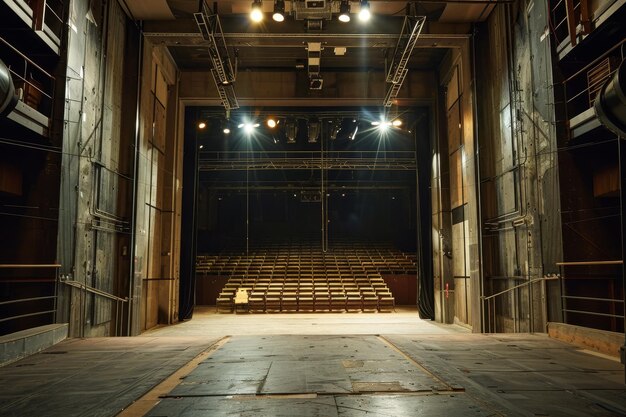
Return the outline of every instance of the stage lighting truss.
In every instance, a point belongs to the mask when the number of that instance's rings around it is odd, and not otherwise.
[[[212,66],[211,72],[223,105],[228,110],[240,108],[234,91],[233,84],[236,80],[236,65],[234,69],[231,61],[219,18],[217,14],[213,13],[204,0],[201,4],[201,10],[193,15],[203,38],[207,43]]]
[[[401,88],[405,78],[408,72],[407,65],[425,23],[426,17],[422,16],[405,16],[404,22],[387,75],[386,80],[388,84],[386,96],[383,102],[384,107],[390,107],[394,102]]]

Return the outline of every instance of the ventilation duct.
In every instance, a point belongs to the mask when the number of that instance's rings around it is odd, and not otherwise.
[[[596,98],[594,105],[594,109],[599,121],[609,129],[618,135],[626,137],[626,66],[623,61],[620,66],[609,80],[602,88]]]
[[[17,103],[18,99],[15,93],[15,88],[12,79],[11,74],[7,66],[0,59],[0,115],[8,115],[15,107]]]

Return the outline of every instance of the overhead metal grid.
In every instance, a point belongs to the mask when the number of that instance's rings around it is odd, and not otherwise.
[[[239,171],[248,169],[253,170],[282,170],[286,169],[295,170],[308,170],[313,169],[336,170],[400,171],[414,171],[416,167],[415,159],[411,158],[394,158],[390,159],[364,158],[322,158],[246,158],[234,160],[213,160],[200,158],[199,163],[199,171]]]
[[[236,80],[236,72],[233,68],[218,15],[212,12],[210,8],[203,1],[201,12],[194,13],[194,17],[203,38],[208,44],[209,55],[213,66],[211,72],[223,106],[228,110],[240,108],[232,85]]]
[[[387,91],[383,104],[386,107],[390,107],[397,96],[406,76],[408,72],[407,65],[421,32],[426,20],[426,16],[406,16],[403,25],[387,75],[386,81],[389,85]]]

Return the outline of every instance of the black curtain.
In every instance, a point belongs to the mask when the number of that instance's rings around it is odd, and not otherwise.
[[[416,127],[417,190],[417,244],[418,302],[418,310],[421,318],[433,320],[435,316],[434,309],[434,289],[432,255],[432,244],[430,231],[432,227],[431,191],[430,187],[431,177],[430,173],[432,152],[430,143],[432,128],[428,117],[420,117]]]
[[[196,284],[195,275],[197,235],[196,231],[197,209],[198,168],[197,135],[195,123],[197,118],[195,109],[187,108],[185,115],[185,126],[183,164],[183,185],[181,231],[180,280],[179,309],[179,321],[192,319],[196,298]]]

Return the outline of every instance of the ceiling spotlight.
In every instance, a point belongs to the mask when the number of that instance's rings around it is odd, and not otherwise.
[[[330,138],[332,140],[336,140],[338,135],[341,130],[342,126],[342,123],[341,119],[337,119],[334,123],[331,129]]]
[[[206,123],[202,121],[203,122],[199,122],[198,124],[198,128],[201,129],[205,129],[207,125],[206,124]]]
[[[358,16],[360,21],[365,22],[369,20],[371,16],[369,1],[367,0],[361,0],[360,5],[360,10]]]
[[[356,125],[354,131],[348,135],[348,139],[351,140],[355,140],[356,136],[358,132],[359,127],[358,125],[358,121],[357,123],[355,119]]]
[[[276,0],[274,6],[274,12],[272,17],[274,21],[281,22],[283,22],[285,18],[284,13],[285,15],[285,2],[282,0]]]
[[[259,22],[263,20],[262,4],[262,0],[254,0],[251,7],[250,17],[252,21],[257,22]]]
[[[269,128],[275,128],[277,124],[277,121],[272,118],[269,118],[266,123]]]
[[[286,143],[292,143],[290,144],[296,143],[297,133],[298,130],[297,121],[296,121],[292,119],[291,120],[287,120],[285,127],[285,134],[287,138],[288,142]]]
[[[391,124],[391,122],[385,121],[383,122],[381,122],[378,126],[379,130],[383,131],[383,132],[388,130],[390,128]]]
[[[349,1],[345,0],[342,0],[340,6],[340,14],[338,18],[338,20],[345,23],[350,21],[350,5]]]
[[[309,89],[314,90],[321,90],[323,85],[323,79],[318,75],[312,75],[310,79],[309,85]]]
[[[400,119],[395,119],[392,121],[392,125],[395,127],[400,127],[402,124],[402,120]]]
[[[200,144],[199,149],[203,149],[204,145],[201,145]]]
[[[226,134],[230,134],[231,131],[229,127],[228,128],[227,126],[223,128],[223,133]]]
[[[312,120],[308,122],[308,142],[311,143],[317,143],[317,141],[320,135],[320,124],[319,120],[315,119]]]
[[[378,121],[372,121],[371,124],[373,126],[379,126],[380,124],[380,122]]]

